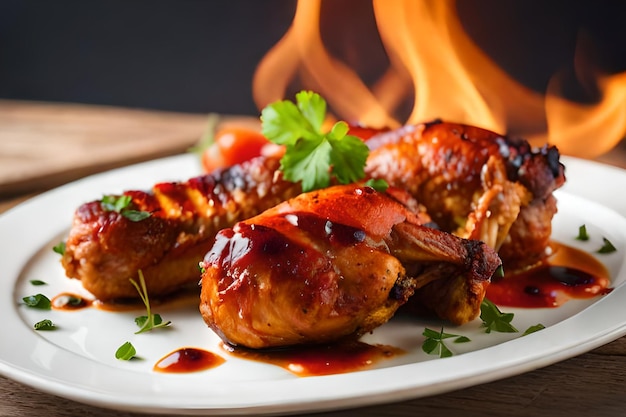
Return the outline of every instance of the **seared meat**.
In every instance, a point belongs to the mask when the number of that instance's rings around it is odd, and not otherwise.
[[[552,192],[563,183],[564,177],[557,150],[553,146],[532,151],[526,142],[513,140],[479,128],[449,123],[434,123],[407,127],[373,136],[366,141],[371,150],[366,169],[368,176],[386,179],[390,184],[406,190],[425,207],[441,229],[468,239],[482,240],[499,251],[507,269],[529,266],[542,258],[551,233],[551,220],[557,208]],[[68,277],[80,279],[86,289],[102,300],[138,296],[128,280],[142,270],[150,293],[155,296],[167,294],[199,279],[198,263],[211,247],[215,234],[221,229],[253,216],[299,193],[301,187],[282,180],[277,159],[260,157],[245,163],[180,183],[156,184],[150,192],[130,191],[124,193],[132,197],[130,209],[152,211],[152,217],[135,223],[117,212],[105,210],[99,200],[83,204],[75,213],[62,262]]]
[[[481,242],[467,240],[421,225],[431,220],[422,213],[413,212],[388,194],[379,193],[368,187],[347,184],[303,194],[218,233],[214,245],[201,264],[203,271],[200,310],[206,323],[227,343],[254,348],[260,348],[328,342],[347,337],[356,337],[372,330],[389,320],[400,306],[405,303],[417,287],[434,296],[439,289],[431,285],[439,280],[454,277],[445,293],[454,293],[454,300],[435,310],[441,317],[461,324],[476,317],[487,285],[500,261],[494,250]]]
[[[507,269],[533,265],[544,257],[551,233],[551,220],[557,209],[552,192],[564,183],[564,168],[560,161],[557,148],[547,146],[533,150],[525,140],[508,138],[478,127],[442,122],[433,122],[382,133],[369,138],[367,143],[371,150],[366,169],[368,176],[384,179],[393,186],[403,188],[425,206],[435,222],[444,230],[465,238],[481,240],[498,250]]]
[[[277,170],[279,160],[258,158],[241,165],[179,183],[162,183],[155,185],[150,192],[128,191],[123,194],[133,197],[128,209],[151,212],[152,216],[140,221],[132,221],[119,212],[107,210],[99,200],[81,205],[75,213],[62,261],[67,277],[80,279],[84,287],[100,300],[134,297],[138,295],[128,278],[136,278],[139,269],[143,271],[149,293],[153,296],[165,295],[192,283],[196,284],[200,278],[198,263],[212,246],[213,239],[219,230],[258,213],[302,191],[299,185],[284,181]]]

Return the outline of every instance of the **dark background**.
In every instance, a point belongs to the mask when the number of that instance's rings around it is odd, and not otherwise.
[[[290,25],[296,7],[296,0],[245,0],[223,1],[195,0],[122,0],[97,1],[77,0],[36,1],[2,0],[0,4],[0,98],[102,104],[190,112],[216,112],[236,114],[258,114],[251,95],[252,76],[260,59],[282,36]],[[564,67],[573,74],[574,47],[581,38],[593,45],[594,59],[599,67],[608,72],[626,71],[626,1],[555,1],[527,1],[467,0],[459,3],[459,13],[468,33],[515,78],[532,88],[542,92],[550,76]],[[366,17],[372,9],[367,0],[335,0],[323,3],[325,9],[333,8],[322,25],[326,32],[341,32],[350,20],[360,21],[365,28],[373,26],[373,19]],[[383,55],[378,44],[371,43],[360,47],[360,53],[379,61]],[[572,81],[571,96],[581,100],[593,100],[593,93]],[[357,46],[331,47],[333,53],[354,56],[348,49]],[[351,38],[360,38],[356,31]]]

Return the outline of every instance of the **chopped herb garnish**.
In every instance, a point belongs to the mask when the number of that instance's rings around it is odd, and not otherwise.
[[[124,209],[128,207],[132,201],[132,197],[128,195],[115,196],[113,195],[104,195],[101,200],[101,205],[105,211],[114,211],[120,213]]]
[[[151,313],[150,303],[144,277],[142,272],[140,269],[138,273],[139,279],[139,284],[131,278],[130,281],[132,285],[136,288],[146,308],[146,315],[135,318],[135,322],[141,329],[135,333],[138,334],[158,328],[166,327],[171,324],[171,321],[164,322],[159,314],[155,314]]]
[[[585,226],[584,224],[579,227],[579,231],[577,236],[576,239],[582,241],[587,241],[589,240],[589,236],[587,232],[586,225]]]
[[[132,201],[132,197],[128,195],[115,196],[113,195],[105,195],[101,200],[101,205],[104,210],[118,212],[123,216],[134,222],[143,220],[151,216],[151,213],[146,211],[140,211],[132,209],[130,207]]]
[[[302,91],[296,94],[296,103],[286,100],[274,102],[263,109],[261,114],[262,132],[271,142],[287,147],[285,153],[281,160],[281,170],[288,181],[296,182],[302,181],[303,192],[327,187],[333,177],[344,185],[364,178],[364,169],[369,150],[360,138],[347,134],[349,130],[348,124],[342,121],[336,123],[327,134],[322,132],[322,125],[326,116],[326,101],[318,94],[308,91]]]
[[[30,284],[36,286],[48,285],[47,284],[47,283],[41,280],[30,280]]]
[[[602,254],[606,254],[614,252],[617,250],[613,244],[607,239],[603,237],[603,245],[599,250],[598,248],[597,253]]]
[[[489,333],[492,331],[512,333],[513,332],[519,332],[511,323],[514,317],[514,313],[502,313],[496,305],[488,299],[484,298],[481,304],[481,310],[480,317],[483,322],[483,326],[486,327],[485,333]]]
[[[123,210],[121,213],[123,216],[134,222],[137,222],[145,219],[151,216],[151,213],[146,211],[130,210]]]
[[[444,339],[449,339],[454,338],[453,343],[465,343],[471,340],[465,336],[447,333],[444,333],[443,326],[440,331],[433,330],[426,327],[423,333],[422,333],[426,338],[422,345],[422,349],[425,353],[439,356],[441,358],[454,356],[451,350],[445,345]]]
[[[44,319],[34,324],[34,326],[33,326],[35,330],[55,330],[56,328],[52,321],[48,319]]]
[[[374,189],[379,192],[384,192],[388,189],[389,185],[384,179],[369,179],[366,183],[366,185]]]
[[[45,310],[51,310],[51,303],[49,298],[42,294],[37,294],[35,295],[27,296],[22,298],[24,304],[31,308],[35,308]]]
[[[120,346],[116,351],[115,355],[116,359],[123,360],[129,360],[136,356],[136,350],[134,346],[130,342],[126,342]]]
[[[52,248],[54,252],[60,254],[60,255],[64,255],[66,248],[66,242],[64,241],[62,241],[60,242]]]
[[[522,336],[525,336],[532,333],[545,329],[545,326],[539,323],[539,324],[534,325],[529,327],[523,334]]]

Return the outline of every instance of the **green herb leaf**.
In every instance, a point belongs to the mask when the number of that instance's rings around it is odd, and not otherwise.
[[[123,216],[134,222],[137,222],[145,219],[151,216],[151,213],[146,211],[130,210],[124,210],[121,212],[122,216]]]
[[[480,317],[483,322],[483,326],[486,327],[486,333],[490,333],[492,331],[512,333],[513,332],[519,332],[511,323],[514,317],[514,313],[502,313],[494,303],[485,298],[481,304],[481,312]]]
[[[30,280],[30,284],[36,286],[48,285],[47,284],[47,283],[41,280]]]
[[[545,326],[542,324],[540,323],[529,327],[522,335],[523,336],[545,329]]]
[[[120,213],[123,209],[127,208],[132,201],[132,197],[128,195],[114,196],[116,195],[104,195],[101,201],[101,205],[105,211],[112,211]]]
[[[602,254],[606,254],[614,252],[617,250],[613,244],[607,239],[603,237],[603,245],[599,250],[598,248],[597,253]]]
[[[296,104],[286,100],[273,103],[264,108],[261,115],[262,133],[272,142],[287,147],[281,162],[281,170],[288,181],[295,182],[302,181],[303,192],[326,187],[334,176],[340,183],[346,184],[360,180],[364,177],[364,168],[369,150],[362,140],[355,136],[347,135],[350,127],[344,122],[337,122],[327,134],[321,131],[326,112],[326,102],[320,95],[309,91],[301,91],[296,96]]]
[[[136,323],[138,327],[143,328],[144,326],[148,321],[148,316],[139,316],[135,318],[135,323]]]
[[[35,294],[37,295],[32,295],[24,297],[22,299],[25,305],[29,307],[38,309],[47,310],[51,310],[51,302],[49,298],[42,294]]]
[[[129,360],[136,356],[136,350],[134,346],[129,342],[126,342],[120,346],[116,351],[115,356],[116,359],[123,360]]]
[[[44,319],[34,324],[34,326],[33,326],[35,330],[55,330],[56,328],[52,321],[48,319]]]
[[[54,252],[60,254],[60,255],[64,255],[66,248],[66,242],[64,241],[62,241],[60,242],[52,248]]]
[[[152,314],[147,289],[142,271],[140,269],[138,272],[139,279],[139,283],[135,282],[132,278],[130,280],[131,284],[135,287],[146,308],[146,315],[134,318],[136,323],[140,328],[136,333],[137,334],[152,330],[158,328],[168,327],[171,323],[170,321],[164,322],[159,314]]]
[[[379,192],[384,192],[388,189],[389,185],[384,179],[369,179],[366,183],[366,185],[374,189]]]
[[[584,241],[588,241],[589,240],[589,236],[587,232],[586,225],[582,224],[579,228],[578,234],[576,238],[576,240]]]
[[[495,271],[493,275],[497,277],[502,278],[505,276],[504,269],[503,265],[501,264],[500,264]]]
[[[132,197],[128,195],[117,196],[111,195],[105,195],[101,200],[101,206],[106,211],[112,211],[120,213],[123,216],[134,222],[143,220],[151,216],[151,213],[146,211],[140,211],[132,209],[130,207],[132,201]]]
[[[425,328],[422,334],[426,338],[422,345],[422,349],[425,353],[439,356],[440,358],[453,356],[452,352],[446,345],[444,341],[446,339],[454,338],[453,343],[465,343],[470,341],[469,337],[443,332],[443,326],[439,332],[428,328]]]

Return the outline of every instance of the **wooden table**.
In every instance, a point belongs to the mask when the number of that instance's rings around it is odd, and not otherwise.
[[[42,190],[90,173],[146,159],[182,152],[195,143],[205,128],[206,116],[88,106],[0,101],[0,213]],[[351,416],[356,414],[370,416],[522,416],[595,416],[626,416],[626,336],[616,341],[574,358],[521,375],[440,395],[353,410],[322,413],[327,416]],[[0,416],[30,416],[34,415],[65,416],[138,416],[142,414],[126,413],[86,405],[43,393],[0,376]],[[626,147],[621,143],[616,149],[598,160],[626,168]],[[2,335],[0,343],[8,343],[8,335]],[[133,138],[133,146],[127,146],[129,137]]]

